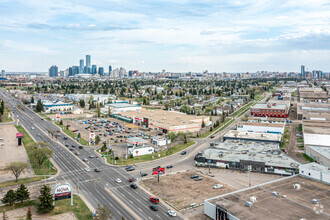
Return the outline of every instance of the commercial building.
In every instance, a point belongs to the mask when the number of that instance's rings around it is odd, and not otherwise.
[[[104,74],[104,68],[103,67],[99,67],[98,70],[98,74],[101,76],[105,75]]]
[[[133,111],[141,111],[141,106],[139,105],[134,105],[127,103],[114,103],[112,104],[106,104],[105,107],[101,108],[101,113],[104,114],[108,114],[109,109],[109,105],[110,107],[111,114],[123,114],[124,112]]]
[[[305,164],[299,166],[299,175],[318,181],[322,182],[326,184],[330,185],[330,171],[329,167],[318,164],[314,162],[313,163],[309,163]]]
[[[82,59],[80,59],[79,72],[80,73],[84,73],[84,60]]]
[[[223,142],[216,142],[213,147],[210,147],[198,153],[195,158],[195,166],[201,166],[231,169],[245,171],[251,166],[251,171],[275,174],[288,175],[296,174],[299,163],[288,156],[279,150],[279,143],[274,143],[253,141],[237,140],[226,140]]]
[[[163,137],[156,136],[151,138],[151,143],[157,146],[165,146],[171,143],[171,140],[169,139],[167,139]]]
[[[282,124],[286,124],[287,120],[288,119],[282,118],[266,117],[249,117],[248,120],[248,122],[265,123],[269,123]]]
[[[330,167],[330,147],[315,146],[307,145],[305,148],[305,154],[312,158],[315,161],[320,164],[325,166]]]
[[[306,120],[325,121],[330,121],[330,104],[326,103],[297,103],[297,119],[300,120]]]
[[[121,115],[129,119],[133,119],[133,123],[140,123],[148,127],[153,128],[159,131],[164,133],[175,132],[175,133],[182,132],[186,133],[187,132],[199,132],[201,129],[203,120],[205,124],[211,123],[209,121],[209,117],[201,116],[189,115],[179,112],[160,110],[149,110],[141,109],[141,111],[134,111],[122,112]]]
[[[65,103],[61,101],[57,101],[53,102],[46,100],[47,101],[42,101],[44,108],[45,113],[49,113],[64,112],[72,111],[73,107],[73,104],[71,103]]]
[[[300,88],[299,91],[299,98],[300,102],[312,102],[327,103],[328,101],[328,94],[321,88]]]
[[[58,77],[58,67],[56,65],[52,65],[49,69],[49,77]]]
[[[116,96],[112,95],[100,94],[66,94],[65,96],[69,99],[73,101],[74,100],[76,101],[85,100],[85,102],[89,102],[91,100],[95,102],[100,102],[103,104],[109,103],[109,101],[121,103],[123,102],[126,103],[128,102],[118,100],[114,100],[116,99]]]
[[[284,132],[285,124],[275,123],[265,123],[247,122],[241,122],[237,123],[237,131],[250,132],[272,133],[278,133],[283,134]]]
[[[290,176],[266,183],[211,198],[204,201],[204,214],[215,220],[222,219],[234,220],[243,219],[265,220],[266,219],[310,219],[329,220],[330,206],[329,185],[324,184],[302,176]]]
[[[97,72],[97,66],[96,65],[92,65],[92,69],[91,72],[92,74],[96,74]]]
[[[267,142],[272,143],[276,143],[280,144],[282,139],[282,134],[278,133],[277,134],[273,133],[268,133],[254,132],[250,132],[240,131],[230,130],[223,136],[223,140],[239,140],[254,141]]]
[[[263,103],[255,104],[255,105],[251,107],[251,115],[258,117],[276,117],[287,118],[288,116],[290,106],[289,106],[285,104],[277,104],[277,102],[273,102],[271,103]]]
[[[83,72],[87,73],[90,73],[91,67],[91,55],[86,55],[86,70]]]
[[[154,152],[154,147],[149,145],[143,145],[141,146],[133,146],[129,148],[128,147],[128,152],[129,154],[135,156],[133,157],[137,156],[140,156],[149,154],[153,154]]]

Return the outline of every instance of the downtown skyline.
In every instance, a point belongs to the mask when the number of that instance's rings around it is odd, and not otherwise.
[[[1,22],[0,49],[0,68],[10,72],[16,71],[27,72],[31,71],[46,72],[51,65],[57,65],[61,71],[74,64],[79,65],[80,54],[93,54],[93,64],[106,67],[110,64],[116,67],[123,66],[128,69],[143,71],[159,72],[163,69],[175,72],[201,72],[205,70],[212,72],[251,72],[260,70],[297,72],[302,64],[314,69],[330,70],[328,59],[330,52],[329,40],[330,36],[330,5],[325,1],[221,1],[161,1],[154,3],[143,1],[136,2],[123,0],[100,1],[97,5],[83,0],[73,2],[62,0],[55,3],[33,0],[28,2],[19,1],[14,4],[9,1],[0,1]]]

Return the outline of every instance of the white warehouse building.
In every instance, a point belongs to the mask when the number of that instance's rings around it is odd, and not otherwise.
[[[112,104],[108,104],[104,106],[106,107],[101,108],[101,113],[104,114],[108,114],[108,109],[110,105],[110,107],[111,114],[119,114],[123,112],[132,111],[141,111],[141,106],[139,105],[134,105],[126,103],[114,103]]]
[[[272,133],[277,133],[284,134],[285,124],[277,123],[266,123],[248,122],[239,122],[237,125],[237,131],[250,132]]]

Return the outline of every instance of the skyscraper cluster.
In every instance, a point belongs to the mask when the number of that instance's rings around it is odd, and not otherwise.
[[[52,65],[49,69],[49,77],[58,77],[58,67],[56,65]]]
[[[68,76],[73,76],[79,74],[94,74],[92,75],[98,74],[101,76],[105,75],[104,74],[104,68],[102,67],[97,68],[97,65],[92,65],[91,62],[91,55],[86,55],[86,65],[83,64],[85,63],[84,59],[80,59],[79,64],[79,66],[75,66],[69,67],[68,71]]]

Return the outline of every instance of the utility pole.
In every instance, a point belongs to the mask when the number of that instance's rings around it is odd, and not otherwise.
[[[251,177],[252,165],[248,165],[249,177],[249,187],[251,187]]]

